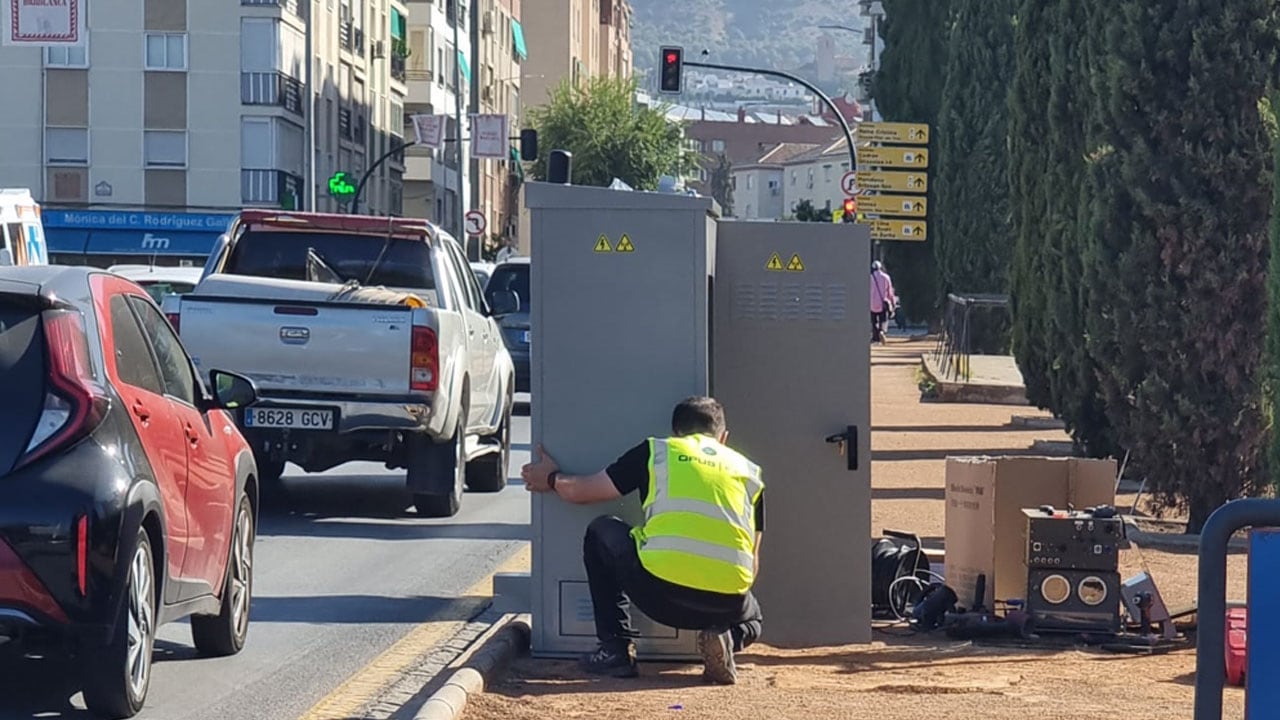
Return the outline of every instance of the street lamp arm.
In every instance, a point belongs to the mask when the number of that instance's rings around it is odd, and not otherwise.
[[[358,214],[359,201],[364,188],[374,172],[385,162],[393,156],[411,147],[418,145],[417,141],[406,141],[388,151],[370,165],[363,175],[357,186],[351,202],[350,214]],[[441,141],[445,143],[457,142],[461,140],[466,140],[470,138],[446,138]],[[521,140],[517,137],[509,137],[510,141]]]
[[[351,214],[358,214],[359,201],[363,190],[374,172],[387,160],[391,157],[408,148],[417,144],[417,141],[408,141],[397,146],[388,151],[375,161],[365,172],[357,185],[356,190],[351,203]]]
[[[799,84],[814,93],[834,115],[845,136],[851,163],[850,168],[852,172],[857,170],[857,162],[856,145],[851,128],[840,110],[829,97],[822,90],[805,80],[797,76],[786,72],[768,69],[689,61],[684,61],[684,66],[740,72],[752,73],[780,78]]]

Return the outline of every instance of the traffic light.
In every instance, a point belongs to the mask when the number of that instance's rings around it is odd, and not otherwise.
[[[856,222],[857,208],[857,204],[856,199],[851,197],[845,199],[843,206],[843,210],[842,223],[852,223]]]
[[[660,90],[665,93],[680,93],[682,89],[682,77],[683,49],[678,47],[662,47],[660,51]]]

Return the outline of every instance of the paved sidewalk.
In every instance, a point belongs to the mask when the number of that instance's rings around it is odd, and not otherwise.
[[[699,681],[700,667],[644,663],[640,679],[627,681],[586,678],[569,662],[520,660],[509,675],[468,706],[467,720],[508,720],[562,718],[609,720],[664,718],[728,718],[900,720],[971,717],[993,720],[1092,720],[1117,714],[1129,720],[1162,720],[1190,715],[1195,654],[1189,650],[1155,657],[1119,655],[1087,650],[1007,650],[950,642],[945,637],[878,633],[874,644],[790,652],[759,645],[740,657],[741,682],[733,688],[706,686]],[[931,546],[941,548],[944,533],[943,498],[945,456],[960,454],[1029,454],[1035,440],[1065,440],[1061,430],[1031,429],[1010,424],[1013,417],[1037,414],[1029,407],[921,403],[915,379],[921,354],[932,349],[930,341],[891,338],[888,346],[873,348],[872,393],[873,447],[873,533],[888,528],[916,531]],[[1126,575],[1149,567],[1171,606],[1190,601],[1195,593],[1195,557],[1146,551],[1126,553],[1122,570]],[[1230,597],[1243,597],[1243,558],[1232,558]],[[1242,718],[1242,692],[1227,689],[1224,719]]]

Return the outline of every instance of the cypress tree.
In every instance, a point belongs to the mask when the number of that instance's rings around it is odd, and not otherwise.
[[[874,92],[877,108],[885,121],[927,123],[936,132],[948,51],[949,16],[951,0],[884,0],[885,17],[879,25],[879,33],[884,42]],[[931,238],[924,242],[886,242],[884,246],[886,264],[893,276],[896,288],[905,300],[903,311],[908,319],[914,321],[932,321],[938,317],[938,284],[936,263]],[[931,188],[928,196],[931,204],[936,196]]]
[[[1280,434],[1276,427],[1277,411],[1280,406],[1280,134],[1274,123],[1271,128],[1274,151],[1273,156],[1273,195],[1270,231],[1270,254],[1266,285],[1267,289],[1266,332],[1263,367],[1264,409],[1269,431],[1267,459],[1266,465],[1268,480],[1273,489],[1280,490]],[[1273,92],[1270,97],[1269,108],[1272,123],[1276,122],[1280,106],[1280,92]]]
[[[938,187],[931,226],[943,292],[1007,293],[1008,275],[1014,249],[1009,199],[1008,150],[1008,93],[1013,71],[1013,0],[954,0],[949,59],[938,131],[939,143],[934,174]],[[982,319],[974,341],[974,351],[998,352],[1008,347],[1000,329]]]
[[[1089,346],[1096,362],[1108,413],[1120,441],[1160,502],[1189,510],[1188,532],[1198,532],[1212,510],[1259,487],[1265,434],[1259,385],[1271,186],[1270,147],[1259,107],[1275,61],[1273,12],[1269,0],[1219,0],[1212,7],[1175,0],[1122,0],[1109,3],[1092,2],[1090,42],[1099,105],[1090,143],[1091,229],[1087,274]]]
[[[1081,199],[1086,190],[1086,121],[1095,110],[1088,82],[1089,75],[1083,31],[1088,21],[1086,3],[1078,0],[1053,0],[1050,41],[1048,120],[1048,181],[1047,242],[1055,251],[1047,273],[1047,345],[1051,350],[1050,407],[1064,422],[1079,451],[1100,458],[1118,453],[1098,385],[1097,368],[1087,348],[1085,321],[1090,312],[1089,299],[1084,290],[1083,256],[1087,252],[1088,226],[1087,204],[1082,211]]]
[[[1013,352],[1023,377],[1029,402],[1041,408],[1054,409],[1050,376],[1057,349],[1050,346],[1049,296],[1056,284],[1049,271],[1057,270],[1059,259],[1047,236],[1052,221],[1048,216],[1049,195],[1048,184],[1050,132],[1046,108],[1050,101],[1050,38],[1054,30],[1051,17],[1058,0],[1017,0],[1014,30],[1014,71],[1009,97],[1009,192],[1014,243],[1013,261],[1009,271]]]

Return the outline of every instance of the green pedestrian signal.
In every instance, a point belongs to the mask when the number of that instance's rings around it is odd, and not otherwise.
[[[356,188],[350,181],[348,174],[345,172],[336,172],[329,180],[328,184],[330,196],[342,201],[350,200],[355,194]]]

